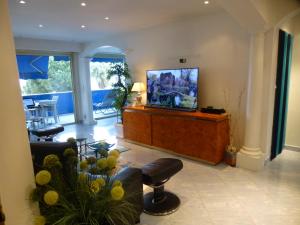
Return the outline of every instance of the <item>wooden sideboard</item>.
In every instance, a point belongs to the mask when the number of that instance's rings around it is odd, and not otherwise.
[[[202,160],[214,164],[216,164],[222,161],[225,149],[229,142],[229,133],[228,116],[225,114],[219,115],[196,112],[187,112],[162,109],[140,107],[125,107],[123,115],[124,138],[136,142],[168,150],[178,154]]]

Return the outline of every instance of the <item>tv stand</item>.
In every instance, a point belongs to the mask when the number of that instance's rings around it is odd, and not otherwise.
[[[208,162],[212,164],[216,164],[222,161],[226,147],[229,143],[229,127],[227,114],[216,115],[199,112],[190,112],[178,111],[156,108],[150,108],[142,106],[138,106],[134,107],[125,107],[123,114],[124,138],[131,141],[154,147],[187,157]]]

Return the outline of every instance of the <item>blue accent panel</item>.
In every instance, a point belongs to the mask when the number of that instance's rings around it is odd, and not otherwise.
[[[124,63],[124,59],[122,58],[108,58],[104,57],[106,58],[92,58],[91,61],[94,62],[100,62],[115,63]]]
[[[73,100],[73,93],[71,92],[61,92],[57,93],[41,94],[36,94],[23,96],[23,99],[32,99],[37,102],[40,100],[52,99],[53,96],[59,96],[58,103],[57,101],[57,106],[58,114],[67,114],[74,113]],[[92,91],[92,99],[93,103],[99,103],[103,100],[106,95],[112,91],[111,89],[107,89],[103,90],[100,90]]]
[[[93,104],[97,103],[95,104],[102,102],[105,96],[113,90],[109,89],[106,89],[104,90],[100,90],[92,91],[92,102]]]
[[[68,56],[54,56],[54,61],[70,61],[70,57]]]
[[[48,72],[49,56],[45,56],[27,55],[17,55],[17,61],[20,79],[25,79],[23,80],[32,79],[48,79]]]

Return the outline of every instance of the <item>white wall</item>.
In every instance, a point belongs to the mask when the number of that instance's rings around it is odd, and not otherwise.
[[[82,48],[81,44],[76,42],[62,41],[47,40],[39,39],[23,38],[17,37],[13,40],[15,40],[15,46],[17,50],[26,50],[43,51],[47,51],[66,52],[80,52]]]
[[[229,98],[229,110],[236,115],[237,107],[237,99],[239,94],[246,86],[248,71],[250,36],[227,14],[222,12],[218,14],[199,17],[186,21],[173,23],[112,37],[106,40],[101,40],[86,46],[85,53],[103,45],[111,45],[123,49],[127,54],[127,59],[135,80],[145,82],[146,78],[146,70],[151,69],[186,67],[193,67],[198,66],[200,70],[199,97],[200,106],[205,107],[211,105],[215,107],[225,107],[224,91]],[[240,136],[243,138],[244,122],[243,117],[240,121]],[[181,64],[178,62],[181,57],[187,58],[187,64]],[[243,97],[241,114],[244,115],[244,111],[245,95]]]
[[[34,181],[32,161],[26,127],[25,126],[25,120],[18,78],[18,73],[16,63],[15,51],[8,12],[8,7],[7,0],[0,0],[0,27],[1,31],[0,40],[0,75],[0,103],[1,107],[0,114],[1,121],[0,138],[0,193],[4,211],[7,217],[5,224],[10,225],[32,224],[32,213],[29,198],[29,194],[34,186]]]
[[[300,2],[297,0],[251,0],[255,5],[257,9],[264,18],[268,25],[273,27],[274,26],[278,24],[286,15],[300,8]]]
[[[294,38],[294,42],[292,60],[290,79],[289,95],[288,110],[287,120],[286,135],[286,146],[296,147],[300,149],[300,115],[300,59],[300,20],[300,15],[292,20],[294,25],[293,28]]]

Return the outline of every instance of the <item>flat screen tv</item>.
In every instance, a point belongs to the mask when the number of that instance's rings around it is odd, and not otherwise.
[[[150,70],[147,71],[147,106],[169,108],[187,110],[195,110],[198,106],[197,102],[198,98],[198,84],[199,68],[183,68],[179,69]]]

